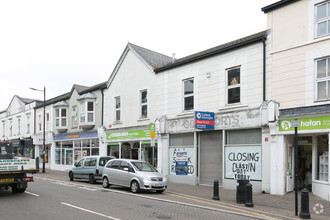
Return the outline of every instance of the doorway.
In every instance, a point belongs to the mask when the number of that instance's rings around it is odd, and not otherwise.
[[[313,143],[313,138],[312,136],[309,136],[305,137],[298,137],[298,188],[301,189],[306,188],[310,190],[311,192],[312,188],[312,152],[313,146],[312,141]]]

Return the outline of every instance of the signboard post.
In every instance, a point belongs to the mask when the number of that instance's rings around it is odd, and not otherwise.
[[[291,121],[291,127],[294,127],[295,131],[294,141],[295,157],[295,164],[294,168],[295,172],[295,177],[294,181],[295,185],[295,215],[298,216],[298,149],[297,142],[298,144],[297,132],[299,125],[299,120],[295,119],[296,120]]]
[[[198,129],[214,129],[214,112],[207,112],[195,111],[195,128]]]

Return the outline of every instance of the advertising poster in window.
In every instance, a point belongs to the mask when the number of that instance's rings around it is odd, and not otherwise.
[[[261,180],[262,169],[261,160],[261,146],[234,146],[232,147],[225,147],[225,178],[236,179]]]
[[[194,149],[195,148],[170,148],[170,164],[170,175],[182,175],[193,176],[195,171],[194,162],[195,162]]]

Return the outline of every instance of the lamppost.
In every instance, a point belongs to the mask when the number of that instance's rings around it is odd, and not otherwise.
[[[43,108],[43,163],[42,172],[45,173],[45,103],[46,93],[46,89],[45,86],[43,90],[33,88],[29,88],[32,90],[39,91],[44,93]]]

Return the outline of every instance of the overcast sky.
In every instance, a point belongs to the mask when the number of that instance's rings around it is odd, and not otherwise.
[[[46,100],[70,91],[74,84],[90,86],[107,81],[128,42],[171,56],[175,52],[177,59],[266,29],[266,15],[262,12],[261,8],[277,1],[273,0],[239,0],[233,1],[215,0],[72,0],[0,0],[0,73],[1,77],[0,94],[0,110],[6,109],[14,95],[35,99],[43,100],[43,93],[28,89],[32,87],[42,90],[46,86]]]

